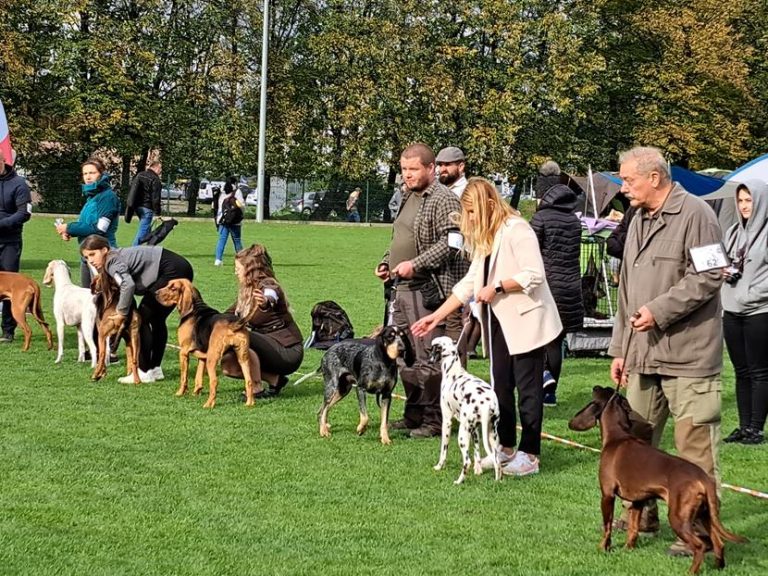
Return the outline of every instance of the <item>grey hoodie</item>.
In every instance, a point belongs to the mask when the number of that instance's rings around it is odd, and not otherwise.
[[[750,315],[768,313],[768,184],[758,180],[749,180],[743,184],[751,193],[753,206],[750,218],[745,222],[737,211],[738,221],[725,232],[724,244],[732,261],[738,258],[738,251],[746,249],[741,279],[732,284],[724,283],[721,289],[722,306],[725,311],[737,314]]]

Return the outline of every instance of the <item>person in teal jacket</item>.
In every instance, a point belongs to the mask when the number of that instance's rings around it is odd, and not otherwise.
[[[82,191],[86,201],[76,221],[66,224],[61,221],[56,224],[57,233],[66,241],[73,237],[77,238],[79,245],[89,235],[95,234],[106,237],[111,247],[117,247],[116,234],[121,209],[120,200],[111,188],[110,182],[111,176],[106,171],[104,163],[99,158],[90,158],[81,165],[83,182]],[[81,286],[89,288],[91,280],[91,271],[86,261],[81,258]]]

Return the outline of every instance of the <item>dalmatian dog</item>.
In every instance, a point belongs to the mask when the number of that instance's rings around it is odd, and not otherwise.
[[[470,437],[474,436],[474,471],[477,476],[482,473],[480,450],[481,441],[486,452],[494,461],[495,480],[501,480],[502,474],[498,454],[499,444],[497,425],[500,413],[496,394],[490,385],[481,379],[467,372],[461,365],[456,346],[450,338],[445,336],[433,339],[431,350],[431,362],[440,361],[442,373],[441,391],[442,437],[439,460],[433,469],[440,470],[445,466],[452,422],[454,418],[459,422],[458,440],[463,460],[462,470],[454,484],[461,484],[470,466],[469,448]]]

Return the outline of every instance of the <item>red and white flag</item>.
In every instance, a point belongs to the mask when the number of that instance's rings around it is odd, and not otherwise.
[[[14,162],[14,156],[11,144],[9,128],[8,126],[2,101],[0,101],[0,148],[4,153],[5,163],[12,166]]]

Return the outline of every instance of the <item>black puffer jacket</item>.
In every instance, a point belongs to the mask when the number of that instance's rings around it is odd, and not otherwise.
[[[555,300],[564,329],[567,333],[579,329],[583,326],[584,312],[581,283],[580,260],[581,223],[573,212],[577,203],[577,194],[565,185],[558,184],[548,189],[543,195],[537,210],[530,222],[538,238],[548,284]]]

